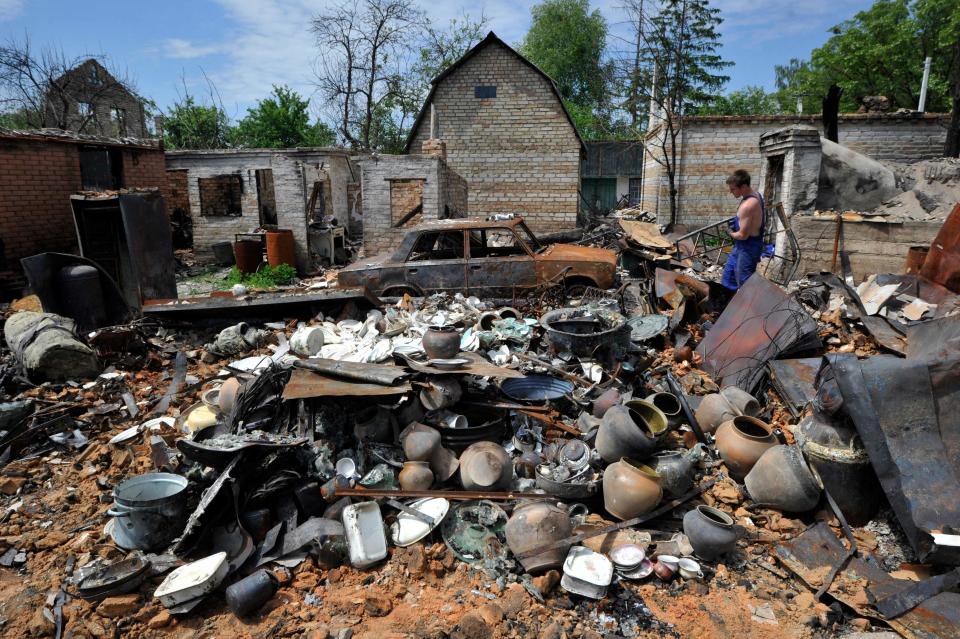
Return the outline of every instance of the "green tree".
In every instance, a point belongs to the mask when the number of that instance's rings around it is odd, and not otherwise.
[[[172,106],[164,117],[164,143],[170,149],[212,149],[225,148],[229,146],[230,129],[224,108],[213,105],[206,106],[198,104],[188,92],[183,98]]]
[[[819,111],[821,100],[833,82],[843,89],[840,107],[842,111],[856,111],[866,96],[883,95],[890,99],[892,108],[915,109],[918,104],[925,57],[933,58],[926,109],[930,111],[945,111],[951,108],[951,72],[960,65],[954,54],[960,35],[960,6],[956,0],[878,0],[869,8],[831,29],[832,35],[824,45],[813,50],[809,60],[791,60],[789,64],[776,67],[778,89],[785,95],[782,104],[790,104],[796,94],[803,94],[805,110]]]
[[[718,28],[722,22],[719,9],[711,7],[708,0],[665,0],[659,12],[650,19],[643,35],[645,43],[642,53],[643,60],[650,60],[652,76],[648,97],[653,113],[651,119],[654,127],[644,142],[645,152],[662,167],[667,176],[671,224],[676,223],[677,211],[676,173],[678,165],[678,138],[682,129],[684,118],[709,105],[730,77],[720,73],[732,63],[723,60],[717,52],[720,45]]]
[[[757,115],[780,114],[782,110],[777,94],[769,93],[759,86],[747,86],[742,89],[731,92],[726,95],[716,96],[711,102],[696,109],[697,115]]]
[[[295,91],[285,86],[274,86],[270,97],[260,100],[254,108],[249,108],[246,116],[238,123],[233,135],[234,145],[250,148],[286,148],[328,146],[335,144],[335,134],[331,128],[319,121],[311,124],[308,112],[309,99],[304,99]]]
[[[595,107],[604,105],[609,97],[603,60],[607,33],[607,24],[599,10],[589,11],[589,0],[544,0],[532,8],[532,24],[520,47],[520,52],[554,80],[562,97],[580,107]]]

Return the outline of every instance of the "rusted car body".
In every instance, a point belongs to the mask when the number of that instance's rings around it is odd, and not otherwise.
[[[338,272],[338,284],[342,287],[367,287],[376,294],[386,296],[403,294],[426,295],[442,291],[481,296],[519,297],[551,283],[563,283],[572,295],[588,287],[609,288],[614,284],[617,258],[614,251],[566,244],[543,245],[530,231],[520,217],[506,220],[465,219],[439,221],[420,225],[407,234],[397,249],[391,253],[360,260]]]

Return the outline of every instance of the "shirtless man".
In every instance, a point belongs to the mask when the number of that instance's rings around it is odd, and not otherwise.
[[[746,171],[741,169],[736,171],[725,181],[731,194],[741,200],[736,215],[730,222],[730,235],[734,242],[734,249],[728,256],[723,273],[722,284],[730,290],[736,290],[755,272],[764,248],[763,238],[765,214],[764,202],[761,194],[753,190],[750,185],[750,174]]]

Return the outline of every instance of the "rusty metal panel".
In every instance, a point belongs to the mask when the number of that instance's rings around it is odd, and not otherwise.
[[[800,535],[775,547],[777,558],[811,588],[819,588],[830,569],[841,561],[846,551],[841,542],[824,523],[818,523]],[[894,579],[882,570],[871,556],[853,558],[839,574],[827,592],[856,611],[859,615],[880,619],[875,610],[860,599],[851,595],[861,587],[876,601],[913,587],[915,581]],[[929,599],[896,619],[885,620],[896,631],[909,639],[960,639],[960,595],[953,593],[941,593]]]
[[[779,287],[755,273],[736,293],[713,327],[709,330],[697,350],[704,360],[703,369],[712,375],[720,385],[735,385],[751,393],[762,377],[766,362],[784,355],[821,347],[816,321],[791,297]]]
[[[953,292],[960,293],[960,204],[957,204],[942,226],[932,244],[919,274],[920,277],[945,287]]]
[[[955,431],[960,425],[954,415],[939,423],[928,366],[920,360],[884,355],[859,360],[853,355],[842,355],[832,359],[832,368],[843,397],[845,409],[857,428],[876,474],[909,542],[923,562],[960,564],[960,510],[960,483],[941,436],[941,427]]]
[[[310,371],[298,368],[293,370],[289,381],[284,388],[282,396],[283,400],[296,399],[304,399],[320,397],[353,397],[398,395],[406,393],[412,390],[412,386],[406,382],[393,386],[384,386],[379,384],[358,382],[327,377]]]
[[[816,380],[823,362],[821,357],[806,358],[785,360],[774,360],[768,363],[771,382],[794,415],[798,416],[803,409],[815,399],[817,392]]]
[[[949,459],[956,470],[960,473],[960,428],[957,417],[960,413],[960,315],[916,324],[907,328],[907,358],[925,363],[928,367],[940,426],[940,435]]]
[[[175,264],[170,223],[165,210],[163,197],[156,193],[124,193],[119,196],[119,204],[122,216],[129,258],[135,273],[140,296],[140,302],[150,299],[176,298]]]

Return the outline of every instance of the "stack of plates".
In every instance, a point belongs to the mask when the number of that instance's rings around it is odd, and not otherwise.
[[[571,547],[563,566],[563,576],[561,580],[561,586],[569,592],[595,599],[601,599],[606,596],[608,587],[612,580],[614,567],[611,561],[604,555],[581,546]]]
[[[634,544],[627,544],[614,548],[609,554],[614,567],[620,576],[627,579],[641,579],[651,574],[653,570],[653,565],[651,561],[646,558],[645,551],[641,546]]]

